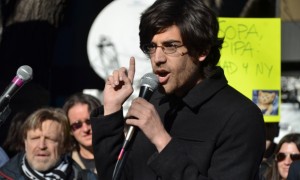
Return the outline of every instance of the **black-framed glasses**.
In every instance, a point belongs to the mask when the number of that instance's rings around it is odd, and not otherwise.
[[[178,50],[176,49],[185,45],[179,45],[172,43],[165,43],[161,46],[159,46],[153,43],[148,43],[150,44],[144,44],[142,47],[142,51],[146,54],[151,54],[155,53],[157,48],[160,47],[165,54],[172,54],[176,52]],[[186,54],[185,52],[184,54]]]
[[[277,155],[276,153],[275,160],[278,162],[280,162],[286,159],[287,156],[290,156],[290,159],[293,161],[300,160],[300,154],[296,154],[282,153],[278,153]]]
[[[81,121],[78,121],[70,125],[71,126],[71,130],[74,131],[75,131],[79,129],[83,126],[83,123],[87,124],[85,125],[90,125],[91,123],[92,122],[88,119],[83,122]]]

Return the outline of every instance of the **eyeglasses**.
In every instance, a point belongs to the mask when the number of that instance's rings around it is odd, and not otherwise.
[[[296,160],[300,160],[300,154],[294,154],[282,153],[278,153],[277,155],[276,153],[275,160],[278,162],[280,162],[286,159],[286,158],[289,154],[291,160],[296,161]]]
[[[142,47],[142,51],[146,54],[151,54],[155,53],[157,48],[159,47],[163,49],[161,50],[166,54],[172,54],[176,52],[178,50],[176,49],[185,45],[177,45],[173,43],[168,43],[170,42],[166,43],[165,43],[161,46],[159,46],[153,43],[143,45]],[[182,53],[182,55],[188,54],[186,53]]]
[[[83,121],[78,121],[70,125],[71,126],[71,130],[74,131],[78,130],[79,129],[83,126],[83,122],[84,123],[87,125],[91,125],[91,122],[88,118],[86,121],[82,122]]]

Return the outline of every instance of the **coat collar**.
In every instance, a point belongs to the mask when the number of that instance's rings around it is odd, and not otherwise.
[[[166,96],[163,94],[159,94],[156,98],[160,99],[159,104],[163,104],[167,102],[171,103],[174,102],[182,102],[192,109],[196,109],[217,93],[219,91],[223,88],[227,86],[228,82],[221,67],[217,67],[214,74],[210,77],[205,79],[201,82],[191,89],[187,95],[181,98],[175,97],[174,95]]]

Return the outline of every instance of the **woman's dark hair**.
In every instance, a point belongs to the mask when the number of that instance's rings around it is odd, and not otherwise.
[[[220,51],[223,42],[223,38],[218,38],[219,24],[216,16],[213,11],[208,8],[202,1],[198,0],[156,0],[154,4],[144,11],[141,17],[141,21],[139,26],[140,46],[142,50],[143,45],[150,43],[154,35],[163,32],[170,26],[175,25],[179,28],[183,42],[187,49],[190,56],[196,59],[203,54],[208,54],[206,60],[201,63],[200,70],[203,74],[204,77],[208,77],[219,61],[220,57]]]
[[[95,109],[101,106],[101,101],[94,97],[94,96],[82,93],[77,93],[75,94],[74,94],[67,99],[63,106],[64,111],[68,114],[69,110],[75,105],[79,103],[82,104],[87,104],[89,112],[90,112]]]

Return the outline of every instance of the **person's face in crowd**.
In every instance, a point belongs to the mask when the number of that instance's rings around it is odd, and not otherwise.
[[[158,46],[168,46],[171,44],[176,45],[182,47],[177,47],[177,51],[171,54],[164,53],[162,47],[157,47],[155,52],[152,54],[150,54],[151,62],[154,73],[158,75],[159,82],[163,87],[165,93],[169,94],[174,93],[179,96],[184,95],[190,89],[202,80],[200,75],[198,66],[200,61],[203,61],[206,57],[205,55],[201,56],[197,59],[192,59],[187,53],[187,48],[183,46],[182,40],[179,29],[176,25],[171,26],[161,33],[157,34],[152,38],[152,42]]]
[[[280,175],[284,180],[286,179],[288,175],[288,171],[290,166],[293,161],[290,156],[290,154],[298,154],[300,153],[295,143],[283,143],[278,153],[276,154],[283,153],[286,155],[284,159],[280,161],[279,160],[277,164],[278,166],[278,170]]]
[[[30,166],[34,169],[41,172],[49,170],[57,164],[61,157],[63,147],[62,146],[62,139],[63,135],[61,126],[58,122],[50,120],[45,120],[42,124],[41,130],[40,128],[30,130],[27,132],[27,136],[25,140],[25,144],[26,158]]]
[[[78,142],[80,146],[80,147],[84,147],[87,148],[92,146],[92,129],[91,127],[89,117],[90,119],[90,113],[88,110],[88,106],[89,105],[85,104],[78,103],[69,109],[68,113],[68,117],[70,122],[72,133],[75,138]]]

